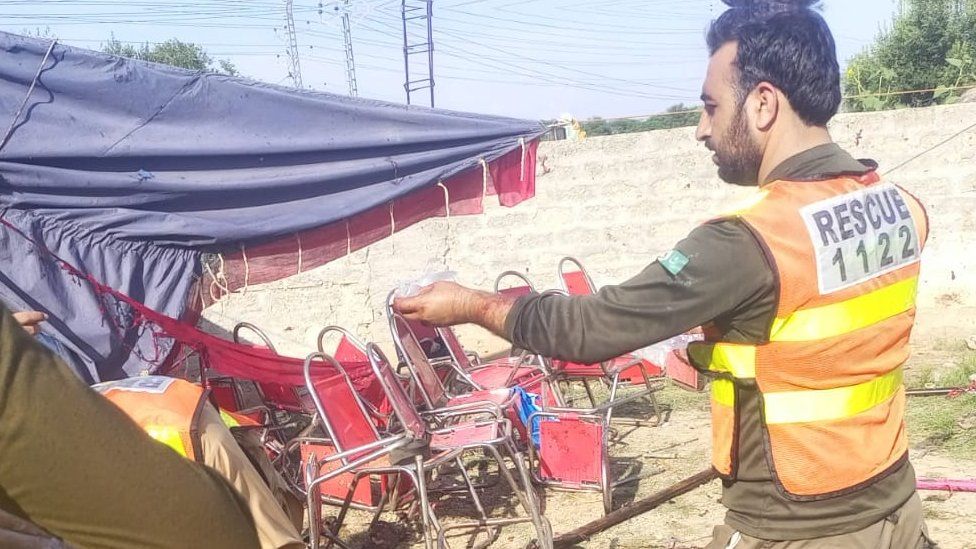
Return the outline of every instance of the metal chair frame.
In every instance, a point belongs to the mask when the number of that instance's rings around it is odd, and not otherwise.
[[[425,509],[430,513],[429,522],[438,533],[438,547],[447,547],[446,531],[460,529],[485,529],[491,541],[496,537],[498,527],[519,522],[531,522],[535,527],[538,541],[543,549],[552,549],[552,533],[547,521],[540,513],[527,468],[521,455],[512,442],[510,421],[495,415],[492,411],[476,407],[459,407],[449,411],[445,409],[424,414],[418,413],[403,387],[396,382],[395,372],[383,353],[375,344],[368,344],[367,349],[370,362],[391,403],[394,413],[410,436],[431,441],[431,452],[458,452],[455,461],[481,518],[477,521],[454,525],[447,529],[442,528],[428,503]],[[464,467],[460,454],[470,450],[479,450],[495,459],[500,474],[518,498],[528,516],[524,518],[494,519],[487,517],[476,491]],[[479,439],[442,446],[438,446],[438,437],[450,435],[466,427],[478,427],[494,425],[500,433],[489,440]],[[504,462],[502,455],[503,449],[515,465],[521,479],[521,490]],[[452,421],[459,416],[469,417],[478,413],[490,416],[490,419],[463,424],[456,424]],[[432,429],[427,426],[428,421],[451,426]]]
[[[410,442],[411,438],[407,432],[383,437],[373,428],[372,432],[376,440],[354,448],[342,448],[324,405],[315,389],[310,370],[311,363],[316,360],[326,361],[337,370],[352,393],[357,396],[358,410],[366,421],[371,423],[370,417],[355,391],[348,375],[339,362],[324,353],[317,352],[309,355],[304,362],[304,372],[318,415],[330,439],[317,439],[330,441],[338,452],[322,458],[312,457],[305,463],[306,493],[306,504],[309,515],[310,547],[318,548],[322,534],[329,539],[329,545],[339,539],[339,533],[350,508],[357,508],[374,512],[371,524],[375,524],[390,500],[393,508],[398,507],[399,495],[395,493],[392,498],[385,492],[379,505],[374,507],[356,506],[351,502],[359,481],[364,478],[379,477],[393,478],[396,487],[401,476],[409,478],[420,497],[419,510],[425,531],[425,545],[428,549],[433,547],[429,529],[430,512],[425,482],[427,474],[461,454],[443,453],[434,459],[424,460],[422,456],[415,456],[414,463],[407,465],[398,464],[376,465],[376,461]],[[346,473],[353,473],[346,497],[340,501],[335,501],[321,494],[320,488],[323,483]],[[331,529],[323,533],[316,512],[323,502],[339,504],[340,511]],[[341,465],[337,468],[320,475],[321,467],[338,460]]]

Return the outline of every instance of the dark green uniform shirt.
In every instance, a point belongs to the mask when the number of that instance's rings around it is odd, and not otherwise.
[[[753,234],[739,220],[731,219],[699,226],[674,247],[689,259],[686,265],[655,262],[623,284],[603,287],[596,295],[576,297],[528,295],[519,299],[506,319],[506,332],[515,346],[557,358],[593,363],[636,350],[710,322],[718,328],[724,341],[747,343],[761,341],[774,319],[777,298],[773,272]],[[737,453],[739,464],[736,480],[724,482],[723,502],[728,509],[726,523],[746,534],[768,540],[808,539],[854,532],[884,518],[910,498],[915,490],[914,470],[907,461],[889,475],[859,492],[819,501],[800,502],[789,499],[775,485],[763,447],[758,394],[755,390],[739,392],[742,402]],[[833,143],[812,148],[789,159],[773,170],[765,183],[781,179],[817,181],[840,175],[861,175],[875,166],[857,161]]]
[[[259,545],[252,518],[243,500],[217,472],[184,458],[161,443],[152,440],[116,406],[87,386],[64,364],[20,327],[11,314],[0,304],[0,504],[0,539],[7,548],[20,531],[36,536],[39,532],[25,527],[19,519],[27,520],[79,548],[182,548],[257,549]],[[36,540],[25,540],[22,546],[31,548]]]

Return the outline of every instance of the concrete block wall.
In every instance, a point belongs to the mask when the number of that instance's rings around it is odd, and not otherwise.
[[[390,350],[390,339],[383,311],[387,294],[398,282],[419,277],[428,271],[456,270],[462,283],[489,290],[497,273],[511,269],[525,273],[542,289],[556,286],[556,262],[567,254],[581,259],[599,285],[621,281],[637,273],[700,222],[722,212],[755,190],[732,187],[718,180],[706,149],[695,141],[693,127],[673,130],[592,138],[581,143],[549,142],[539,147],[552,171],[538,176],[537,197],[514,208],[502,208],[490,197],[483,216],[426,220],[368,248],[314,270],[276,282],[248,288],[205,310],[204,317],[212,328],[227,330],[243,319],[263,327],[283,352],[302,356],[313,349],[319,328],[337,323]],[[903,185],[928,205],[932,228],[920,290],[920,316],[944,331],[976,329],[976,256],[971,249],[976,230],[976,130],[964,134],[894,171],[887,179]],[[838,116],[831,128],[835,139],[855,155],[876,159],[883,173],[961,131],[976,119],[976,104]],[[480,329],[468,327],[459,330],[466,346],[482,352],[499,351],[505,344]]]

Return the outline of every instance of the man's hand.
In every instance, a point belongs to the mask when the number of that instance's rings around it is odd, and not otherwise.
[[[423,287],[415,296],[395,298],[393,305],[394,309],[409,320],[418,320],[436,326],[447,326],[464,323],[471,322],[468,306],[470,295],[474,291],[452,282],[436,282],[428,286]]]
[[[394,299],[393,308],[409,320],[417,320],[436,326],[447,326],[465,323],[475,323],[503,337],[506,318],[514,302],[511,298],[466,288],[453,282],[437,282],[423,288],[414,296]]]
[[[23,311],[21,312],[12,313],[15,319],[31,336],[38,334],[40,330],[39,324],[47,319],[47,315],[44,313],[36,311]]]

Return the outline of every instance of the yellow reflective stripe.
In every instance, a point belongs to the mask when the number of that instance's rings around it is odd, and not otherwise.
[[[712,400],[719,404],[732,408],[735,404],[735,389],[734,384],[731,380],[723,378],[714,378],[711,383],[711,392]]]
[[[765,420],[767,424],[818,422],[847,418],[868,410],[890,399],[902,384],[903,373],[901,367],[867,382],[852,386],[821,390],[792,391],[768,393],[763,393]]]
[[[184,457],[189,457],[184,447],[183,440],[178,429],[171,427],[152,425],[148,425],[144,427],[147,434],[152,438],[168,446]]]
[[[754,378],[756,367],[756,347],[752,345],[718,343],[713,346],[711,361],[708,366],[709,370],[716,372],[728,373],[737,378]]]
[[[914,307],[918,278],[914,277],[887,286],[878,290],[848,300],[825,306],[796,311],[786,319],[777,318],[773,324],[770,341],[779,342],[794,342],[818,340],[838,336],[858,330],[907,311]]]
[[[232,416],[222,409],[219,409],[220,416],[224,424],[229,428],[240,427],[240,423]]]

